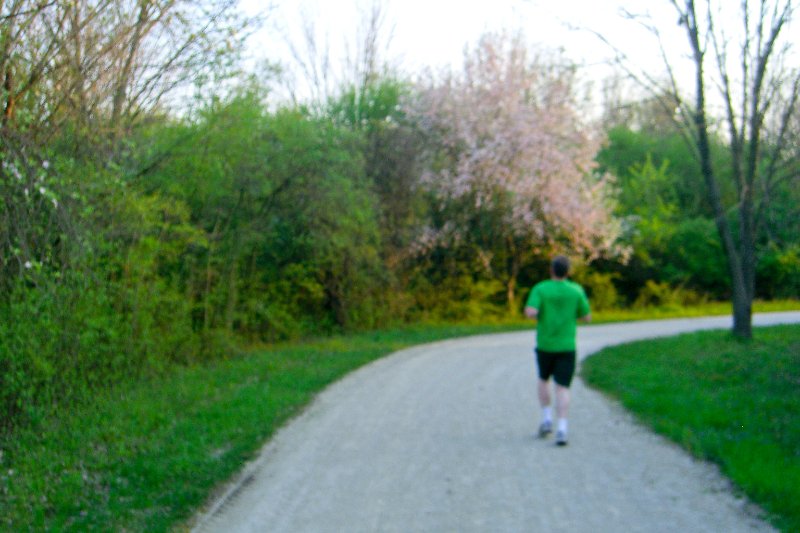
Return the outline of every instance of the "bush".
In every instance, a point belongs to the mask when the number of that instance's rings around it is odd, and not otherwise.
[[[634,308],[641,309],[647,307],[654,307],[670,309],[674,309],[682,307],[702,304],[708,302],[705,296],[692,290],[681,287],[674,287],[665,282],[657,282],[649,279],[640,291],[634,304]]]
[[[617,307],[620,301],[620,296],[613,282],[619,277],[619,274],[598,272],[579,268],[575,270],[573,277],[575,281],[583,286],[587,293],[593,310],[605,310]]]
[[[782,250],[773,244],[761,254],[757,268],[757,276],[756,285],[759,296],[770,299],[793,298],[800,296],[800,245],[795,245]]]
[[[5,429],[22,419],[35,420],[55,403],[66,404],[84,397],[94,389],[110,382],[118,382],[140,372],[142,368],[142,361],[134,359],[122,347],[132,339],[129,321],[115,311],[106,291],[73,275],[63,282],[31,287],[22,282],[17,284],[2,309],[4,318],[0,323],[0,410]]]
[[[416,285],[413,290],[417,305],[417,317],[423,320],[473,323],[496,320],[504,316],[507,310],[502,299],[500,304],[496,295],[505,293],[503,285],[497,280],[474,280],[469,274],[446,279],[439,284],[435,286],[423,278],[416,280]]]
[[[726,296],[730,289],[730,278],[724,252],[713,220],[704,218],[696,218],[682,221],[675,226],[673,234],[668,238],[667,245],[660,259],[661,263],[660,272],[661,279],[674,285],[686,285],[694,289],[722,297]]]
[[[159,373],[175,364],[195,361],[202,357],[218,356],[221,344],[205,342],[192,328],[189,302],[160,277],[131,276],[118,280],[103,279],[101,272],[78,268],[62,273],[40,271],[18,279],[0,305],[0,376],[0,430],[7,430],[19,423],[35,422],[53,409],[69,406],[92,397],[97,391],[120,383]]]

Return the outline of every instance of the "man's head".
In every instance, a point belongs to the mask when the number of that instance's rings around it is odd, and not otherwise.
[[[566,277],[569,271],[570,264],[568,259],[564,256],[559,255],[553,258],[551,265],[551,270],[552,274],[555,278],[562,279]]]

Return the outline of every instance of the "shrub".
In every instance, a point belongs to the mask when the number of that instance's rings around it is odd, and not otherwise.
[[[634,304],[634,308],[656,307],[672,309],[681,307],[701,304],[707,301],[705,296],[692,290],[681,287],[674,287],[665,282],[657,282],[649,279],[640,291]]]
[[[620,301],[620,297],[616,287],[613,282],[620,276],[614,273],[606,273],[593,271],[589,271],[585,269],[575,269],[574,276],[575,281],[582,285],[585,289],[590,300],[592,309],[595,310],[603,310],[616,308]]]
[[[413,289],[417,304],[417,318],[435,321],[457,321],[471,323],[495,320],[503,316],[508,311],[502,299],[498,299],[496,295],[505,293],[503,285],[497,280],[474,280],[469,274],[443,280],[440,284],[435,286],[426,280],[422,279],[417,280],[417,286]]]
[[[782,250],[773,244],[761,254],[757,268],[757,280],[756,284],[759,295],[770,299],[789,298],[797,298],[800,294],[800,245],[795,245]]]
[[[696,218],[682,221],[675,226],[674,231],[668,239],[666,248],[660,258],[661,263],[660,272],[661,279],[675,285],[686,285],[694,289],[722,297],[729,291],[730,279],[726,260],[713,219]]]
[[[55,403],[66,404],[83,397],[99,386],[137,375],[142,368],[142,361],[133,358],[122,347],[132,341],[129,321],[114,309],[106,291],[75,276],[69,276],[64,282],[30,287],[20,281],[2,305],[4,319],[0,323],[0,411],[5,429],[21,420],[35,420]]]
[[[20,423],[34,422],[52,410],[86,400],[99,390],[116,384],[161,372],[172,365],[194,361],[203,356],[217,356],[220,345],[206,342],[205,350],[201,350],[201,337],[192,330],[189,305],[179,292],[167,286],[160,277],[130,285],[125,280],[111,281],[101,278],[98,272],[73,270],[62,273],[39,273],[35,285],[30,279],[20,278],[0,305],[0,374],[0,430],[7,430]]]

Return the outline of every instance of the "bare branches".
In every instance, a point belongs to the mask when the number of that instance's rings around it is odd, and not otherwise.
[[[371,4],[363,11],[354,46],[354,50],[350,50],[350,45],[346,43],[346,50],[347,54],[346,61],[351,71],[351,79],[354,84],[361,89],[366,88],[373,81],[381,67],[380,63],[382,54],[389,45],[393,34],[393,26],[387,29],[386,8],[380,0],[371,0]]]
[[[331,96],[332,78],[332,66],[330,52],[330,45],[327,35],[322,36],[318,34],[314,20],[307,14],[302,17],[302,43],[298,43],[287,35],[286,40],[292,57],[304,78],[309,89],[313,100],[319,102],[325,101]],[[292,96],[296,101],[297,97],[296,91],[292,91]]]
[[[750,308],[754,292],[756,231],[769,211],[768,201],[786,161],[786,146],[790,144],[791,126],[798,117],[798,72],[789,65],[791,45],[785,37],[794,13],[793,0],[741,0],[737,15],[741,25],[729,24],[733,13],[731,4],[715,0],[669,0],[685,33],[691,60],[694,103],[681,99],[685,113],[677,117],[681,131],[691,131],[690,145],[698,155],[709,203],[712,207],[731,273],[734,305],[734,331],[743,336],[750,336]],[[721,173],[711,156],[711,140],[725,135],[730,153],[730,169],[738,194],[736,205],[724,206],[720,192]],[[671,82],[670,90],[680,95],[674,54],[668,54],[661,42],[660,24],[648,27],[649,32],[659,44],[665,69]],[[646,72],[635,77],[656,93],[662,86]],[[738,228],[734,233],[728,218],[730,211],[738,215]],[[756,199],[757,187],[763,196]]]
[[[24,2],[13,2],[8,14],[2,14],[4,7],[4,2],[0,1],[0,22],[8,23],[13,21],[13,19],[32,16],[43,10],[55,5],[57,1],[53,0],[50,2],[41,2],[26,9],[20,10],[20,9]]]
[[[669,57],[667,44],[658,25],[647,15],[637,14],[627,10],[622,10],[622,16],[634,22],[654,37],[665,71],[665,75],[659,75],[646,68],[636,64],[628,54],[602,34],[589,28],[586,30],[594,35],[615,53],[611,63],[620,69],[641,89],[649,96],[649,101],[656,104],[670,123],[689,146],[694,146],[694,131],[686,125],[685,117],[691,116],[692,106],[684,100],[684,92],[679,82],[681,76],[675,71],[675,66]],[[678,23],[683,23],[687,16],[681,13]],[[693,155],[699,160],[699,154],[693,149]]]
[[[368,0],[358,7],[358,25],[352,37],[347,37],[340,43],[332,43],[326,27],[318,24],[321,15],[307,12],[299,12],[300,21],[297,28],[283,27],[284,38],[293,63],[290,67],[299,73],[289,88],[291,98],[296,102],[303,100],[309,101],[312,107],[323,107],[339,93],[353,89],[358,100],[385,66],[385,54],[392,37],[393,27],[388,26],[386,0]]]
[[[4,120],[7,125],[15,120],[16,107],[24,98],[39,123],[71,121],[86,130],[117,139],[129,128],[140,110],[154,109],[165,94],[177,87],[192,83],[200,76],[220,76],[227,72],[241,49],[241,40],[250,21],[237,13],[235,0],[140,0],[133,2],[122,0],[74,0],[70,2],[34,2],[30,0],[15,0],[3,13],[6,19],[0,31],[0,71],[3,77]],[[49,123],[42,131],[51,131],[53,123]]]

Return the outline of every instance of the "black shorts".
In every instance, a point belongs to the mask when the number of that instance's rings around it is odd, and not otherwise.
[[[540,380],[547,381],[552,375],[557,384],[565,387],[569,387],[575,371],[576,363],[576,351],[556,352],[551,352],[540,350],[537,347],[536,352]]]

